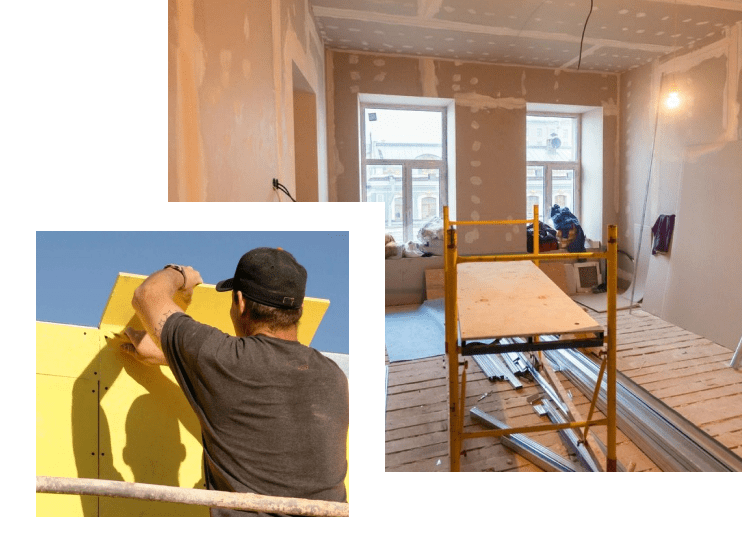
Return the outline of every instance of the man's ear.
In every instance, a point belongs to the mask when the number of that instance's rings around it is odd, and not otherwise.
[[[240,317],[244,318],[249,314],[249,310],[248,310],[246,305],[246,301],[242,292],[238,291],[236,292],[237,298],[237,305]]]

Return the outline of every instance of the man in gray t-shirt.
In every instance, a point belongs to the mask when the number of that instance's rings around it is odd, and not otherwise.
[[[343,481],[347,470],[345,451],[348,426],[348,386],[346,377],[335,363],[314,349],[301,345],[297,339],[297,322],[301,316],[307,272],[287,251],[259,247],[241,257],[233,278],[217,283],[217,291],[232,291],[231,318],[239,337],[231,336],[192,319],[175,304],[173,297],[178,290],[189,300],[196,285],[202,282],[200,275],[194,268],[170,265],[148,277],[136,291],[132,303],[147,332],[126,329],[131,342],[123,348],[147,364],[168,364],[201,423],[206,485],[210,489],[343,502],[347,500]],[[212,509],[211,516],[261,516],[270,514],[230,510]]]

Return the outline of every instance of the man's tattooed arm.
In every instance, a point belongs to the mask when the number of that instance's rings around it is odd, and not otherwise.
[[[135,291],[132,303],[137,315],[147,331],[159,347],[162,330],[168,317],[175,313],[184,311],[175,303],[173,297],[182,285],[183,279],[182,275],[173,269],[164,269],[149,276]]]
[[[158,341],[161,337],[162,331],[166,322],[169,317],[180,310],[168,309],[162,314],[155,328],[154,333]]]

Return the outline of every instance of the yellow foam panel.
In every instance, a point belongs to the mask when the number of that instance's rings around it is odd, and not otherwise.
[[[203,284],[195,287],[191,304],[186,308],[184,301],[175,299],[177,304],[196,320],[213,326],[230,335],[236,335],[230,318],[229,311],[231,304],[231,292],[217,292],[214,285]],[[108,330],[112,332],[119,332],[127,326],[143,329],[130,304],[135,290],[146,277],[141,275],[120,273],[116,281],[101,319],[100,326],[101,330]],[[309,345],[319,326],[330,303],[329,300],[306,297],[304,301],[304,310],[298,326],[298,339],[302,344]]]
[[[204,489],[200,425],[168,367],[146,367],[119,351],[123,338],[115,336],[127,326],[142,328],[131,307],[133,292],[146,276],[119,273],[105,309],[99,329],[37,322],[37,475],[96,478]],[[208,509],[204,507],[101,497],[37,494],[37,516],[208,516]],[[212,285],[201,285],[195,288],[192,302],[187,311],[193,318],[235,335],[229,316],[230,293],[217,293]],[[329,305],[329,300],[305,298],[304,311],[299,327],[299,341],[309,345]],[[346,489],[350,483],[346,475]]]

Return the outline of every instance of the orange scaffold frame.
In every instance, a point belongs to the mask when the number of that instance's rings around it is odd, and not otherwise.
[[[456,226],[469,225],[502,225],[535,223],[539,220],[538,205],[534,205],[533,220],[450,221],[448,206],[444,207],[445,349],[448,363],[449,430],[450,468],[452,472],[459,472],[463,440],[484,437],[496,437],[519,433],[584,427],[583,437],[587,435],[588,427],[592,425],[607,425],[607,436],[606,471],[616,471],[616,304],[617,282],[617,225],[608,225],[607,252],[593,252],[540,254],[537,236],[538,230],[534,230],[533,253],[465,256],[458,255]],[[459,342],[457,292],[457,265],[463,263],[530,260],[538,265],[541,260],[588,259],[605,259],[607,263],[607,330],[605,339],[601,336],[591,346],[608,344],[587,420],[548,424],[471,432],[463,432],[466,394],[466,362],[459,362],[459,355],[465,355]],[[606,417],[599,419],[591,419],[604,373],[606,373]],[[537,335],[529,350],[535,351],[580,346],[568,343],[539,343]]]

